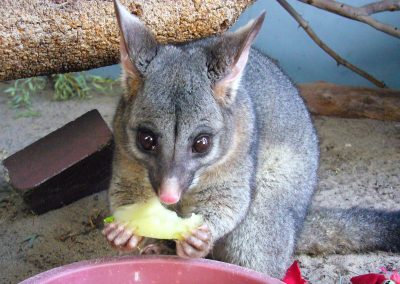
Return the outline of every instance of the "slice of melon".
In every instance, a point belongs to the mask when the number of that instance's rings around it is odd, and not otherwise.
[[[182,240],[186,235],[190,234],[190,231],[199,227],[203,222],[202,216],[194,214],[189,218],[184,219],[177,216],[176,212],[166,209],[159,201],[157,197],[154,197],[143,203],[139,203],[135,204],[122,206],[116,209],[113,216],[115,221],[123,224],[127,224],[126,227],[132,230],[136,235],[141,236],[159,239],[171,239]]]

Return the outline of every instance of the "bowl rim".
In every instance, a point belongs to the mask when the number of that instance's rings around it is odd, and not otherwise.
[[[38,283],[43,284],[56,280],[61,275],[66,275],[92,268],[104,266],[124,264],[135,262],[140,263],[165,263],[165,261],[176,264],[192,264],[198,267],[205,267],[209,269],[217,270],[218,268],[222,268],[233,273],[239,273],[244,275],[252,280],[260,281],[264,281],[269,284],[285,284],[279,280],[262,273],[255,271],[251,269],[219,261],[208,259],[187,259],[176,256],[162,255],[150,255],[148,256],[122,256],[101,258],[99,259],[85,260],[57,267],[40,273],[24,280],[19,284],[34,284]]]

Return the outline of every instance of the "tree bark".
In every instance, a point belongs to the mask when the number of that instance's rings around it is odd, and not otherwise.
[[[0,7],[0,81],[34,76],[85,70],[117,63],[119,59],[119,36],[112,1],[106,0],[8,0],[2,0]],[[123,0],[122,3],[133,13],[140,17],[143,22],[154,32],[158,41],[162,43],[169,42],[173,43],[182,42],[221,33],[233,24],[244,9],[250,5],[254,0],[217,0],[213,1],[187,0],[170,1],[166,0]]]
[[[367,118],[381,120],[396,121],[400,121],[400,90],[396,90],[372,88],[347,86],[342,86],[324,82],[317,82],[315,83],[299,84],[298,87],[301,95],[305,100],[311,113],[318,115],[333,116],[347,118]]]

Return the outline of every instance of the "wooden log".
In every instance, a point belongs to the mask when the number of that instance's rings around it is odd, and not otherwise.
[[[367,118],[381,120],[396,121],[400,121],[400,90],[347,86],[343,86],[325,82],[314,82],[316,83],[299,84],[298,87],[301,95],[305,100],[311,113],[317,115],[333,116],[347,118]]]
[[[119,63],[119,35],[112,1],[96,0],[2,0],[0,7],[0,81],[36,76],[84,70]],[[211,1],[189,0],[172,1],[166,0],[121,0],[122,4],[139,17],[153,32],[160,43],[181,42],[200,38],[220,33],[228,29],[236,20],[243,10],[255,0],[215,0]]]

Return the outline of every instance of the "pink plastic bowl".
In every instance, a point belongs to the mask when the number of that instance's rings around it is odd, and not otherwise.
[[[131,257],[132,256],[113,259],[108,259],[79,262],[53,269],[37,275],[20,283],[26,284],[41,283],[39,284],[72,283],[77,283],[81,284],[88,283],[92,284],[113,283],[170,284],[192,284],[197,283],[214,284],[221,284],[225,283],[232,284],[283,284],[283,282],[254,271],[237,266],[216,261],[200,259],[195,260],[183,259],[177,257],[165,256]]]

